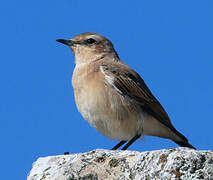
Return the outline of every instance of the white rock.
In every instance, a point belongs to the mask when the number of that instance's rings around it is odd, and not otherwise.
[[[175,149],[166,149],[162,150],[145,152],[127,151],[118,151],[104,150],[100,149],[85,153],[66,155],[52,156],[40,158],[33,164],[33,167],[28,176],[27,180],[100,180],[110,179],[109,180],[117,179],[154,180],[160,179],[165,180],[175,180],[177,179],[192,180],[198,179],[213,180],[213,151],[201,151],[184,148],[179,148]]]

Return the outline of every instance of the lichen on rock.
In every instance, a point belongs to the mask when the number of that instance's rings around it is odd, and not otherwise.
[[[213,151],[200,151],[182,147],[174,149],[166,149],[146,152],[126,151],[121,151],[117,150],[115,151],[99,149],[84,153],[66,155],[52,156],[40,158],[33,164],[33,167],[28,176],[27,180],[99,180],[103,180],[107,179],[111,180],[116,179],[134,179],[151,180],[155,179],[170,180],[180,179],[189,180],[202,179],[209,180],[213,180]]]

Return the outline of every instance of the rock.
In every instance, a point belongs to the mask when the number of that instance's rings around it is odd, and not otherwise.
[[[200,151],[182,147],[175,149],[166,149],[146,152],[126,151],[118,151],[104,150],[100,149],[85,153],[74,154],[44,157],[38,159],[33,165],[33,167],[28,176],[27,180],[101,180],[110,179],[108,180],[119,179],[151,180],[155,179],[170,180],[182,179],[187,180],[198,179],[213,180],[213,151]]]

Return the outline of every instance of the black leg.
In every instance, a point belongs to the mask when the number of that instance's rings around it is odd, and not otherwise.
[[[128,141],[120,141],[117,145],[112,148],[112,150],[116,150],[125,143]]]
[[[125,150],[138,139],[141,135],[137,135],[133,137],[121,150]]]

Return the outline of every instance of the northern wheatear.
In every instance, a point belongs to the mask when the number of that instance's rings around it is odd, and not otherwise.
[[[189,145],[187,138],[175,129],[171,123],[170,119],[164,109],[148,88],[143,80],[138,73],[133,70],[123,62],[119,58],[111,42],[100,34],[92,33],[82,33],[70,40],[60,39],[56,40],[59,42],[69,46],[74,53],[76,66],[73,73],[72,82],[77,107],[84,118],[86,120],[96,129],[108,138],[113,139],[121,140],[121,142],[111,149],[115,150],[128,141],[128,143],[121,150],[125,150],[135,141],[143,135],[155,136],[170,139],[179,145],[185,147],[194,148],[190,143]]]

